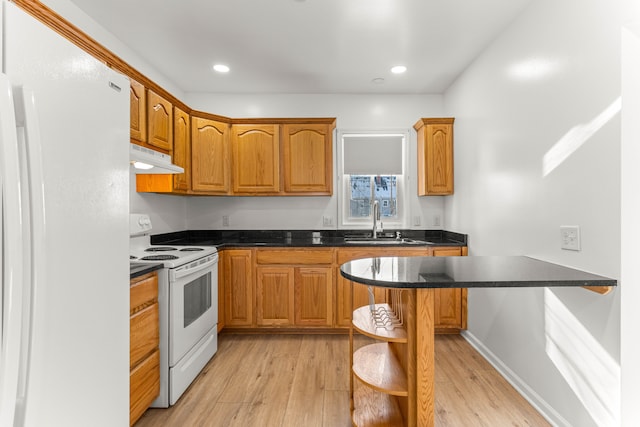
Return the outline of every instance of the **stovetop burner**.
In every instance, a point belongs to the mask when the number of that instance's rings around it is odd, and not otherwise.
[[[162,255],[153,255],[147,256],[140,258],[141,260],[150,261],[159,261],[170,260],[174,260],[179,258],[178,256],[165,254],[160,254]]]
[[[205,250],[203,248],[195,247],[188,247],[180,249],[181,252],[188,252],[201,251]]]
[[[178,249],[174,247],[163,247],[159,246],[157,247],[150,247],[146,249],[145,248],[145,252],[155,252],[174,251]]]

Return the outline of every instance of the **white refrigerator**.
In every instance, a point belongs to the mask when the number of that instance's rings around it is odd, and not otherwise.
[[[0,76],[0,180],[2,192],[2,218],[0,256],[2,262],[0,376],[0,426],[129,426],[129,243],[128,228],[129,200],[129,80],[113,71],[31,17],[12,3],[2,0],[2,72]]]

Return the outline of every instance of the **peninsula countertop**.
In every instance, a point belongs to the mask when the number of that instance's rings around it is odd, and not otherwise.
[[[610,287],[617,286],[617,280],[525,256],[471,256],[463,257],[451,256],[449,257],[388,257],[359,259],[343,264],[340,269],[342,276],[354,282],[374,286],[394,288],[481,288],[504,287]]]

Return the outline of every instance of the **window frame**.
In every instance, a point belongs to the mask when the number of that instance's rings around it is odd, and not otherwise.
[[[338,185],[338,196],[337,200],[338,210],[338,229],[368,229],[372,227],[372,216],[360,218],[351,218],[349,204],[351,192],[349,174],[344,174],[344,136],[402,136],[402,167],[403,173],[399,175],[392,175],[396,177],[397,192],[396,201],[397,215],[396,220],[382,219],[383,228],[391,230],[409,228],[409,223],[411,203],[408,196],[409,178],[408,155],[410,140],[410,133],[408,129],[400,130],[368,131],[360,131],[338,130],[337,137],[338,171],[337,175]],[[388,177],[391,174],[380,174]]]

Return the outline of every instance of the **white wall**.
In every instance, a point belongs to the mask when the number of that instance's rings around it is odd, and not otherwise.
[[[622,112],[622,210],[621,227],[624,232],[622,236],[622,260],[621,281],[624,285],[621,289],[621,310],[622,314],[621,325],[622,411],[622,425],[626,427],[637,426],[640,419],[640,368],[640,340],[638,340],[638,325],[640,325],[640,314],[637,303],[640,299],[640,266],[638,262],[637,242],[640,237],[640,197],[637,186],[640,181],[640,147],[638,143],[640,139],[640,48],[640,2],[629,0],[629,6],[633,2],[632,10],[626,12],[624,16],[635,17],[636,21],[623,29],[622,40],[622,92],[624,108]]]
[[[456,194],[446,199],[446,227],[470,234],[470,255],[523,254],[616,278],[620,278],[620,63],[621,1],[601,0],[534,1],[514,23],[477,59],[445,93],[445,112],[455,117],[455,168]],[[466,336],[558,425],[591,426],[619,425],[620,290],[603,297],[582,289],[490,289],[469,291],[469,330]],[[560,225],[580,225],[583,249],[579,252],[560,250]]]
[[[177,196],[149,193],[138,193],[135,189],[135,175],[132,170],[130,173],[130,213],[142,213],[149,214],[153,227],[152,234],[166,233],[166,232],[186,230],[188,228],[187,213],[187,207],[189,199],[183,196]]]
[[[350,131],[381,130],[410,130],[410,175],[415,178],[417,165],[415,157],[416,150],[416,134],[412,127],[420,117],[441,117],[442,111],[442,95],[325,95],[309,94],[287,95],[268,95],[187,93],[185,101],[192,108],[234,118],[287,117],[337,117],[337,128]],[[189,200],[189,229],[222,229],[222,216],[229,216],[229,229],[335,229],[337,222],[337,184],[334,180],[334,197],[203,197]],[[411,178],[408,194],[411,198],[411,217],[420,216],[420,226],[412,224],[411,229],[441,229],[442,225],[434,226],[435,216],[442,218],[444,202],[442,197],[417,197],[416,181]],[[333,218],[333,226],[323,226],[323,215]],[[334,153],[334,172],[336,158]]]

